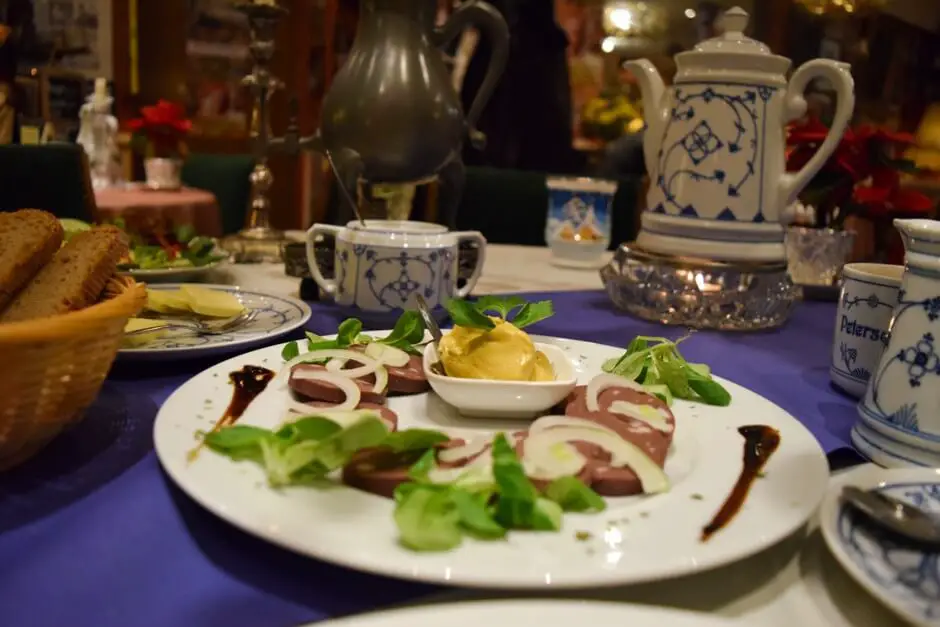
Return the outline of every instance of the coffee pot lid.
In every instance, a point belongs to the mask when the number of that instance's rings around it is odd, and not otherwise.
[[[725,52],[764,55],[772,55],[770,49],[763,43],[748,37],[744,33],[749,21],[749,14],[743,9],[739,7],[733,7],[725,12],[721,19],[721,25],[724,31],[722,35],[701,42],[694,49],[699,52]]]

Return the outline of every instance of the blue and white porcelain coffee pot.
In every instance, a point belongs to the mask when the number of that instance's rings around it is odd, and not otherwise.
[[[802,65],[787,82],[791,60],[771,53],[767,46],[743,35],[749,15],[737,6],[723,15],[725,33],[676,56],[677,72],[674,83],[668,90],[656,69],[648,60],[632,61],[625,66],[635,74],[641,87],[647,127],[643,150],[651,183],[637,246],[650,252],[733,262],[785,262],[783,211],[788,208],[837,147],[854,109],[854,85],[848,65],[820,58]],[[800,171],[790,174],[785,171],[785,124],[804,115],[807,104],[803,95],[811,80],[827,80],[838,96],[832,129],[812,160]]]

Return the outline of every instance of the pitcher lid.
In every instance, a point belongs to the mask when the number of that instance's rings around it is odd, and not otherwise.
[[[746,54],[771,55],[772,53],[768,46],[761,42],[748,37],[744,33],[749,21],[749,14],[743,9],[739,7],[733,7],[725,12],[721,19],[721,24],[725,33],[700,43],[693,49],[698,52],[732,52]]]

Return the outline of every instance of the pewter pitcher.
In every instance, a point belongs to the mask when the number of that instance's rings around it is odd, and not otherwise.
[[[509,39],[508,27],[498,11],[484,2],[471,1],[462,3],[441,28],[434,27],[438,3],[434,0],[362,0],[357,35],[348,59],[336,76],[324,101],[321,128],[323,146],[342,161],[343,179],[349,180],[350,169],[357,170],[360,178],[373,183],[396,183],[420,181],[436,175],[450,163],[458,160],[464,137],[468,134],[475,143],[484,140],[474,126],[502,74],[507,60]],[[439,48],[471,26],[478,28],[492,42],[493,52],[484,81],[466,117]]]

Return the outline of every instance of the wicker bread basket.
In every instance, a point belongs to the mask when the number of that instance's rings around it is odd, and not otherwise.
[[[116,356],[127,320],[144,308],[147,296],[145,287],[129,279],[115,278],[109,284],[105,299],[89,308],[54,317],[0,325],[0,470],[9,468],[24,461],[36,453],[65,428],[81,419],[85,410],[95,399]]]

